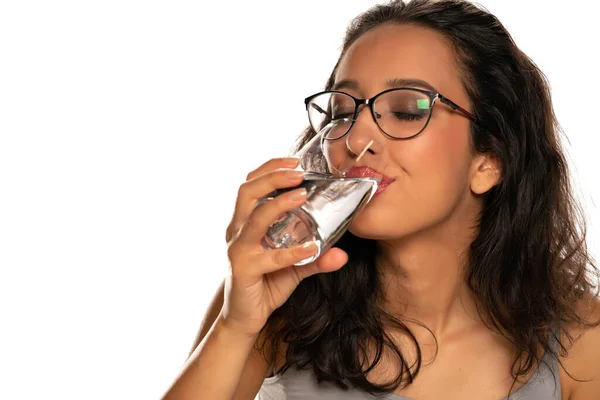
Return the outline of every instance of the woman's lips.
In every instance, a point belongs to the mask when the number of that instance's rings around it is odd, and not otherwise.
[[[384,191],[391,183],[379,183],[377,188],[373,196],[375,196]]]
[[[376,191],[374,195],[378,194],[385,190],[389,185],[395,181],[395,179],[387,176],[371,167],[353,167],[347,171],[344,175],[346,177],[353,178],[368,177],[372,177],[381,178]]]

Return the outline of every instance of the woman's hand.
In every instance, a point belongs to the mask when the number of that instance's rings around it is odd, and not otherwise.
[[[233,217],[226,233],[230,271],[225,283],[225,296],[223,308],[220,317],[227,326],[251,336],[257,335],[265,324],[271,313],[285,302],[303,279],[317,273],[336,271],[347,262],[347,255],[342,249],[333,248],[325,253],[314,262],[301,266],[293,265],[317,253],[317,244],[311,243],[287,249],[264,250],[260,242],[271,224],[283,213],[302,205],[306,199],[306,191],[302,189],[295,189],[282,194],[269,201],[257,206],[259,200],[275,190],[297,186],[303,181],[302,172],[292,170],[299,164],[296,158],[271,159],[247,176],[247,181],[240,187]]]

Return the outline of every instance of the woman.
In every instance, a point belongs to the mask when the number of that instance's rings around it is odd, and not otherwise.
[[[252,399],[259,392],[264,399],[366,399],[378,394],[393,399],[533,399],[600,399],[600,309],[594,287],[598,275],[579,229],[578,209],[571,196],[566,162],[561,149],[547,81],[531,60],[518,49],[500,22],[492,15],[462,0],[435,1],[415,0],[407,4],[399,1],[375,7],[354,19],[347,32],[341,54],[323,92],[307,99],[309,105],[317,97],[331,105],[327,119],[351,121],[327,142],[332,156],[329,164],[321,157],[303,161],[330,171],[373,141],[360,166],[374,165],[394,181],[360,213],[339,243],[316,262],[299,268],[291,265],[315,253],[315,246],[263,252],[259,241],[276,216],[303,203],[306,196],[299,188],[256,208],[257,200],[274,189],[299,185],[303,176],[293,171],[299,160],[272,159],[251,173],[240,189],[234,215],[227,232],[231,272],[207,313],[196,346],[180,376],[166,395],[166,399]],[[320,127],[312,120],[300,143],[306,143]]]

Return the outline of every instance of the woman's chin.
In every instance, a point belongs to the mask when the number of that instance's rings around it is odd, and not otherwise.
[[[350,225],[348,230],[355,236],[366,239],[381,240],[389,238],[390,234],[389,230],[391,224],[388,217],[387,222],[384,217],[368,209],[364,209],[361,213],[357,214]]]

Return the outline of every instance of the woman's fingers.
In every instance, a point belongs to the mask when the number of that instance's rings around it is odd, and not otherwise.
[[[239,230],[257,204],[259,200],[275,190],[297,186],[303,181],[303,171],[287,170],[277,170],[271,171],[243,183],[240,187],[237,198],[234,213],[226,232],[226,241],[229,243],[237,234]]]
[[[260,166],[255,170],[249,173],[246,179],[247,181],[252,180],[269,172],[279,169],[292,169],[296,168],[299,164],[299,158],[276,158],[267,161]]]
[[[304,265],[299,266],[291,265],[271,272],[271,273],[264,275],[268,291],[271,295],[271,300],[274,308],[281,306],[300,283],[304,279],[314,274],[331,272],[339,269],[345,265],[348,259],[347,253],[337,248],[333,248],[324,253],[317,261]]]
[[[294,266],[300,278],[303,279],[317,273],[324,273],[336,271],[345,265],[348,260],[348,256],[346,252],[338,248],[331,248],[319,257],[315,262],[302,266]]]
[[[330,249],[324,253],[314,262],[304,265],[298,266],[294,265],[316,254],[318,250],[317,244],[313,242],[309,242],[304,244],[288,248],[269,250],[256,255],[253,263],[255,270],[245,272],[250,275],[255,276],[265,275],[273,273],[280,275],[290,273],[296,276],[295,278],[303,279],[317,273],[323,273],[335,271],[343,266],[347,263],[348,259],[347,253],[338,248],[334,248]]]
[[[237,235],[244,222],[256,204],[256,199],[262,197],[260,188],[257,189],[255,185],[250,185],[251,192],[247,191],[248,185],[242,184],[239,191],[233,215],[225,232],[225,241],[229,244]],[[248,174],[246,178],[246,182],[253,181],[262,176],[279,169],[292,169],[297,167],[301,161],[297,158],[290,157],[288,158],[274,158],[266,162],[256,169]],[[263,189],[265,195],[273,191],[276,187],[269,189]],[[256,192],[258,189],[258,193],[253,198],[252,191]],[[242,198],[240,200],[240,194]]]
[[[246,182],[241,185],[238,194],[238,198],[236,204],[236,210],[242,217],[245,212],[246,218],[256,205],[258,200],[265,197],[270,193],[278,189],[283,189],[299,185],[303,179],[303,172],[292,170],[276,170],[252,180]]]
[[[252,210],[250,215],[247,219],[240,233],[240,240],[250,243],[254,243],[259,242],[266,233],[269,227],[283,214],[300,206],[306,201],[307,195],[306,189],[300,188],[279,195],[255,208]]]

